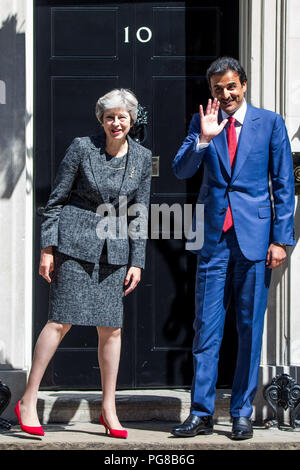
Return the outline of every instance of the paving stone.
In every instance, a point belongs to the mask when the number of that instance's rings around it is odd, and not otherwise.
[[[0,450],[91,450],[114,451],[149,451],[166,450],[177,453],[181,451],[216,450],[300,450],[300,429],[293,431],[283,431],[276,428],[268,429],[256,426],[254,428],[254,436],[251,440],[235,441],[231,439],[231,423],[216,424],[213,435],[203,436],[199,435],[193,438],[177,438],[171,435],[170,430],[176,423],[156,421],[148,421],[146,422],[133,422],[121,423],[128,431],[128,439],[115,439],[105,435],[103,427],[95,423],[49,424],[44,426],[45,436],[41,437],[31,436],[21,431],[19,426],[13,426],[11,430],[0,434]]]

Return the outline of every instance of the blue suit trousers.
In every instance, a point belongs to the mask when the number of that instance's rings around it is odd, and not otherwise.
[[[218,367],[219,352],[222,340],[226,311],[231,298],[234,303],[238,336],[238,354],[232,390],[230,413],[233,418],[241,416],[250,417],[252,413],[252,404],[257,388],[262,340],[264,319],[271,276],[271,269],[267,268],[265,260],[259,261],[250,261],[244,257],[239,247],[233,227],[227,232],[222,234],[221,238],[212,256],[208,258],[198,257],[195,292],[195,317],[194,326],[195,334],[193,344],[194,375],[191,393],[191,413],[199,416],[210,415],[214,413]]]

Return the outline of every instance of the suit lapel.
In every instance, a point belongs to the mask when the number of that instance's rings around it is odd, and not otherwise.
[[[255,136],[260,117],[253,106],[247,104],[247,110],[244,121],[239,138],[233,173],[231,169],[228,148],[226,133],[226,128],[216,137],[213,140],[215,146],[219,157],[232,182],[236,179],[241,170],[241,169],[245,162],[255,140]],[[219,124],[222,120],[222,116],[219,110]]]
[[[127,135],[128,145],[129,143],[128,150],[127,161],[123,180],[121,186],[120,191],[120,195],[124,195],[128,194],[126,189],[131,180],[134,178],[136,170],[136,145],[134,141],[128,136]]]
[[[231,170],[229,154],[226,133],[226,129],[224,129],[219,135],[213,138],[213,142],[217,151],[219,157],[225,169],[229,176],[230,178],[231,176]],[[219,123],[223,122],[222,121],[222,115],[220,110],[219,112],[218,119]]]
[[[255,108],[248,104],[247,105],[247,110],[244,121],[239,138],[233,173],[232,178],[232,182],[237,178],[243,166],[246,161],[250,151],[255,141],[255,137],[259,123],[260,117]]]
[[[90,141],[90,148],[89,155],[92,172],[99,192],[101,194],[102,198],[105,203],[109,203],[109,196],[105,189],[105,181],[107,177],[106,170],[105,140],[105,136],[100,136],[92,137]]]

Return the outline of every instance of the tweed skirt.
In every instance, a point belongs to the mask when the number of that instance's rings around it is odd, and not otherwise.
[[[56,250],[54,256],[54,268],[50,286],[48,319],[52,321],[77,325],[114,327],[117,328],[122,327],[123,323],[124,283],[127,271],[127,265],[118,266],[108,264],[106,254],[102,255],[98,263],[92,263],[81,260],[62,253]]]

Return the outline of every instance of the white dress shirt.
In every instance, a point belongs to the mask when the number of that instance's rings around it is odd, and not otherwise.
[[[247,104],[245,99],[244,99],[241,106],[240,106],[232,116],[236,119],[235,126],[237,137],[237,143],[239,138],[242,126],[243,125],[247,109]],[[208,143],[200,143],[199,140],[200,136],[199,134],[196,150],[200,150],[208,146],[210,144]],[[231,116],[221,109],[222,119],[222,120],[227,119]]]

